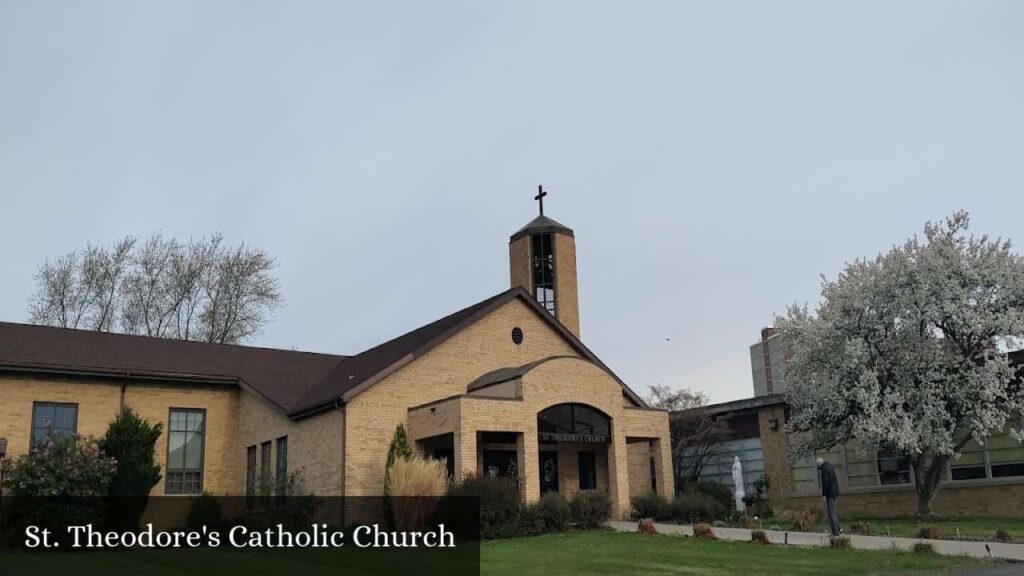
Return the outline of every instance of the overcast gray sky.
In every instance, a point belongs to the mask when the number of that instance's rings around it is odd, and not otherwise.
[[[287,303],[254,344],[351,354],[503,290],[508,286],[507,238],[537,212],[532,197],[539,181],[550,191],[545,212],[576,230],[583,340],[634,388],[657,383],[702,389],[718,402],[752,395],[748,346],[787,303],[817,301],[821,272],[833,277],[846,261],[883,250],[960,207],[971,211],[975,230],[1023,241],[1024,2],[381,2],[89,2],[1,1],[0,19],[0,320],[25,321],[36,266],[84,243],[158,231],[183,239],[222,230],[230,242],[259,245],[276,257]]]

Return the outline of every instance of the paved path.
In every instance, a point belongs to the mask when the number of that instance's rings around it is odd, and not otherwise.
[[[848,535],[854,549],[896,549],[911,550],[914,544],[924,542],[931,544],[937,553],[947,555],[964,555],[977,558],[997,558],[1024,562],[1024,544],[943,540],[928,540],[875,536]],[[774,544],[821,547],[830,544],[828,535],[821,533],[792,532],[765,530],[770,542]],[[740,541],[751,541],[751,529],[713,527],[715,535],[722,539]],[[694,528],[690,525],[661,524],[656,522],[655,527],[658,533],[692,536]],[[637,523],[633,521],[609,521],[608,525],[617,531],[626,532],[637,532]],[[1016,570],[1005,574],[1024,574],[1024,566],[1010,566]],[[993,576],[1000,574],[996,571]]]

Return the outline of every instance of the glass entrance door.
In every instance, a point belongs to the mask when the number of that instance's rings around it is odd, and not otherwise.
[[[557,492],[559,487],[558,478],[558,463],[557,452],[551,451],[541,451],[539,454],[539,462],[540,484],[541,494],[549,492]]]

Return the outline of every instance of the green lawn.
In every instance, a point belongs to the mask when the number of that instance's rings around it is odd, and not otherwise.
[[[651,536],[629,533],[587,532],[485,542],[481,554],[482,575],[489,576],[604,574],[723,576],[862,576],[905,575],[935,576],[958,573],[979,566],[979,562],[964,558],[891,551],[849,551],[768,546],[734,542],[711,542],[672,536]]]

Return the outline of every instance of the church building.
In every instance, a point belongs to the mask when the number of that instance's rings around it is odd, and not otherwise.
[[[525,501],[536,501],[543,492],[557,491],[569,497],[581,490],[607,491],[616,517],[628,514],[630,497],[654,491],[668,496],[674,494],[668,414],[651,408],[581,341],[574,231],[543,214],[539,215],[509,239],[511,285],[506,291],[352,356],[193,342],[0,322],[0,448],[6,443],[5,458],[15,458],[52,434],[103,435],[109,423],[124,406],[164,428],[156,450],[164,479],[154,488],[153,495],[235,495],[263,493],[294,477],[302,492],[325,496],[382,494],[388,445],[399,423],[421,456],[445,459],[453,477],[479,473],[516,477]]]

